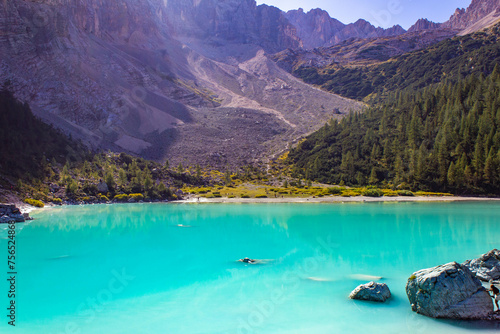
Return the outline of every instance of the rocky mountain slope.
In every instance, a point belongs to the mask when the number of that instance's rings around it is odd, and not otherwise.
[[[488,27],[492,25],[500,19],[500,4],[499,0],[473,0],[470,6],[466,9],[457,9],[447,22],[441,23],[435,23],[423,18],[419,20],[411,27],[406,31],[401,26],[397,25],[387,29],[376,27],[364,20],[359,20],[354,23],[346,25],[339,21],[330,17],[326,11],[319,9],[313,9],[306,13],[301,9],[289,11],[283,14],[295,28],[297,36],[302,40],[302,44],[305,49],[311,49],[319,47],[329,47],[343,42],[352,38],[361,39],[385,38],[423,31],[440,29],[442,30],[453,31],[457,34],[468,34]]]
[[[293,140],[318,128],[329,119],[362,108],[362,104],[315,89],[290,75],[268,59],[267,53],[301,45],[294,28],[275,7],[257,6],[253,0],[237,1],[200,0],[195,2],[150,0],[138,2],[130,0],[111,1],[97,0],[55,0],[40,2],[14,0],[0,2],[0,85],[8,85],[18,99],[29,104],[38,116],[95,147],[133,153],[158,160],[218,166],[246,164],[281,151]]]
[[[438,30],[428,30],[404,33],[404,35],[381,38],[357,39],[349,40],[327,48],[317,48],[313,50],[309,50],[299,49],[295,50],[287,49],[272,56],[272,58],[281,67],[292,73],[300,68],[318,68],[348,66],[362,66],[379,63],[399,55],[416,50],[423,49],[455,35],[457,31],[446,29],[440,29]]]
[[[348,40],[336,39],[338,31],[345,31],[348,27],[333,19],[328,20],[329,15],[317,9],[306,14],[300,11],[286,14],[295,18],[292,22],[309,28],[305,31],[297,30],[297,34],[308,40],[308,44],[304,42],[304,46],[319,45],[323,43],[332,45],[328,47],[319,47],[311,50],[301,49],[288,49],[274,55],[273,59],[283,68],[292,73],[300,73],[304,70],[317,68],[327,71],[334,72],[345,66],[364,66],[376,64],[386,61],[393,57],[414,51],[424,49],[441,41],[459,35],[466,35],[492,26],[500,20],[500,0],[473,0],[470,6],[466,9],[457,9],[447,22],[441,23],[435,23],[425,19],[420,19],[406,32],[396,27],[388,30],[370,29],[372,38],[352,38]],[[311,24],[314,28],[310,28]]]
[[[366,21],[361,19],[353,23],[346,25],[335,19],[330,17],[326,11],[319,9],[314,9],[306,13],[301,9],[289,11],[284,15],[296,29],[298,37],[302,40],[303,46],[306,50],[318,47],[326,47],[335,45],[351,38],[369,38],[395,36],[403,34],[405,31],[401,26],[397,25],[389,29],[377,28]]]
[[[500,0],[473,0],[467,9],[457,9],[447,22],[443,23],[443,27],[446,28],[458,29],[463,30],[462,34],[470,33],[476,31],[477,31],[492,25],[500,20]],[[474,30],[469,28],[474,27]]]
[[[440,23],[435,23],[426,19],[419,19],[417,22],[408,29],[408,32],[415,32],[425,30],[434,30],[438,29],[443,25]]]

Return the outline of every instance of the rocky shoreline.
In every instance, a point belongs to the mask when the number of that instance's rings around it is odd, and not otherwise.
[[[11,222],[18,223],[25,222],[26,220],[30,220],[32,219],[27,212],[23,213],[21,211],[16,205],[12,204],[0,204],[0,224],[11,223]]]

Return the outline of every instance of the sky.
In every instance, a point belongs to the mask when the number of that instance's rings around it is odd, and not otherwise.
[[[326,10],[332,17],[337,19],[345,24],[352,23],[361,18],[366,20],[376,26],[387,28],[392,26],[398,24],[407,29],[416,22],[419,18],[425,18],[435,22],[442,22],[447,21],[454,12],[456,8],[467,8],[472,0],[257,0],[258,5],[265,4],[277,7],[284,11],[301,8],[306,12],[314,8],[320,8]]]

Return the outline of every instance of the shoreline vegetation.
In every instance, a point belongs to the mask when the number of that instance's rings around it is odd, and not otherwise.
[[[182,199],[169,201],[159,201],[119,202],[113,201],[98,203],[85,203],[59,204],[49,203],[42,208],[55,208],[60,206],[83,205],[106,204],[148,203],[197,204],[295,204],[302,204],[306,203],[321,204],[363,203],[385,203],[434,202],[459,202],[486,201],[500,202],[500,198],[486,197],[441,196],[416,196],[410,197],[406,196],[384,197],[369,197],[365,196],[347,197],[336,196],[320,197],[295,197],[273,198],[240,198],[218,197],[209,198],[189,195]],[[23,214],[33,212],[43,207],[33,206],[25,202],[18,201],[13,203]]]
[[[417,202],[455,202],[478,201],[496,201],[500,202],[500,198],[461,197],[459,196],[424,196],[406,197],[402,196],[392,197],[380,197],[376,198],[363,196],[353,197],[343,197],[335,196],[318,198],[312,197],[299,197],[277,198],[229,198],[225,197],[217,198],[204,198],[194,197],[190,197],[182,200],[173,201],[176,203],[238,203],[242,204],[247,203],[355,203],[378,202],[390,202],[394,203]]]

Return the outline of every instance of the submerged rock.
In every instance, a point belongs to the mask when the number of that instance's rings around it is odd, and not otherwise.
[[[491,280],[500,280],[500,250],[494,249],[483,255],[477,259],[469,260],[465,261],[463,264],[481,280],[487,282]]]
[[[443,265],[415,272],[408,280],[406,287],[406,292],[411,305],[412,310],[420,314],[435,318],[464,319],[486,319],[493,311],[493,304],[491,298],[479,280],[468,268],[455,262],[451,262]]]
[[[388,287],[385,283],[377,283],[372,281],[366,284],[362,284],[357,287],[351,292],[349,297],[352,299],[372,301],[379,302],[384,302],[391,297],[391,293]]]

